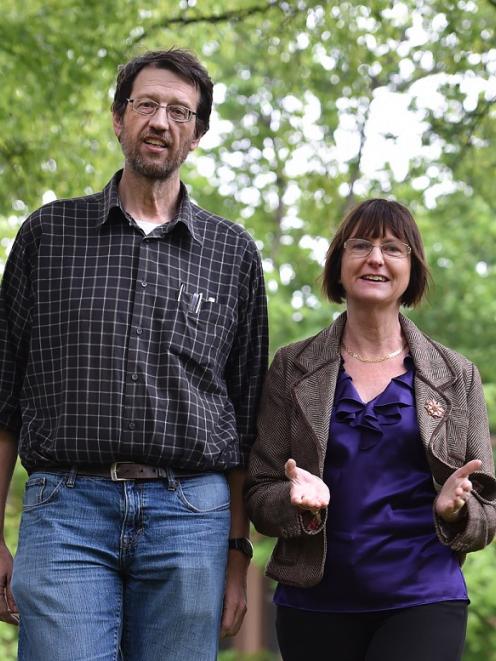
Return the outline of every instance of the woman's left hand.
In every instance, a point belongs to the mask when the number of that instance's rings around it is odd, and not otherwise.
[[[438,516],[446,522],[451,523],[456,521],[459,517],[461,511],[470,497],[472,490],[472,484],[469,478],[470,474],[481,468],[482,462],[477,459],[473,459],[455,471],[445,482],[435,501],[435,510]]]

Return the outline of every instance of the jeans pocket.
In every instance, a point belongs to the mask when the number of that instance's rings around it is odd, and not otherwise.
[[[230,508],[230,496],[229,487],[225,475],[213,473],[194,477],[180,479],[177,481],[176,494],[183,505],[190,511],[196,513],[202,513],[224,511]]]
[[[25,485],[25,489],[23,501],[23,511],[28,512],[45,505],[55,500],[66,477],[59,475],[39,474],[35,474],[28,479]]]

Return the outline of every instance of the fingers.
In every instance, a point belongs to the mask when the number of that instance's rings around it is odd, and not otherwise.
[[[475,459],[468,462],[463,466],[455,471],[449,480],[452,484],[453,509],[456,513],[465,505],[471,494],[473,488],[472,483],[468,478],[469,475],[480,468],[482,464],[481,460]]]
[[[245,615],[247,610],[245,601],[236,605],[232,604],[224,609],[221,625],[221,630],[220,635],[221,639],[234,636],[239,632]]]
[[[456,521],[461,511],[464,507],[471,496],[472,492],[472,482],[467,478],[456,477],[454,473],[443,488],[436,501],[436,512],[446,521],[451,522]]]
[[[318,490],[312,489],[307,486],[304,492],[300,489],[292,491],[290,496],[291,500],[291,504],[302,509],[309,510],[313,512],[317,511],[328,506],[329,500],[328,490],[326,488],[325,493]]]
[[[472,484],[470,480],[466,479],[462,481],[464,482],[459,483],[455,490],[455,496],[462,498],[468,498],[468,497],[472,491]]]
[[[286,461],[284,469],[286,477],[291,481],[290,498],[292,505],[306,510],[317,511],[327,506],[329,502],[329,490],[321,478],[303,469],[298,467],[294,459],[291,458]]]
[[[311,495],[303,494],[295,494],[291,496],[291,501],[292,505],[296,506],[302,509],[312,510],[319,509],[321,507],[315,497]]]
[[[473,459],[465,464],[465,465],[456,470],[453,474],[455,477],[460,478],[468,477],[472,473],[480,469],[482,465],[481,461],[477,459]]]
[[[9,587],[3,587],[1,590],[0,619],[1,620],[7,623],[17,625],[19,624],[19,617],[16,605]]]
[[[5,543],[0,543],[0,619],[11,624],[19,624],[18,610],[12,593],[10,588],[10,584],[12,573],[12,557]]]
[[[12,592],[9,584],[5,589],[5,593],[7,606],[10,613],[17,613],[18,611]]]
[[[304,499],[304,495],[300,493],[293,493],[291,490],[290,495],[290,501],[292,505],[299,507],[303,507]]]
[[[297,478],[296,464],[295,460],[290,458],[291,459],[288,459],[285,465],[285,474],[288,479],[293,480]]]
[[[222,619],[220,633],[220,638],[223,639],[228,637],[231,635],[232,625],[232,621],[227,618],[225,613]]]
[[[454,493],[454,497],[456,504],[458,510],[463,507],[470,497],[472,490],[472,483],[467,479],[460,484],[456,487]]]

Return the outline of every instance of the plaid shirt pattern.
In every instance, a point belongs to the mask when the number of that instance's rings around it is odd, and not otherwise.
[[[115,461],[130,461],[197,471],[224,470],[244,464],[254,438],[256,412],[267,361],[267,312],[262,269],[256,246],[245,230],[192,204],[183,185],[177,217],[146,235],[120,207],[117,188],[121,173],[117,173],[102,192],[90,196],[53,202],[32,213],[19,231],[5,268],[0,299],[0,425],[19,434],[19,455],[28,471],[53,466],[80,464],[107,465]]]

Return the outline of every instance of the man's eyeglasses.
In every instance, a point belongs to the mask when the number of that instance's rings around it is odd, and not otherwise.
[[[145,98],[134,99],[129,98],[125,100],[131,104],[132,109],[137,113],[146,116],[151,116],[155,115],[159,108],[164,108],[169,119],[178,123],[184,123],[190,121],[192,117],[197,115],[197,113],[184,106],[176,104],[171,104],[163,105],[151,99]]]
[[[344,242],[344,249],[349,252],[352,257],[363,258],[368,256],[376,245],[367,239],[353,238]],[[378,245],[378,246],[384,256],[394,258],[406,258],[411,252],[411,247],[407,244],[397,240],[388,240]]]

